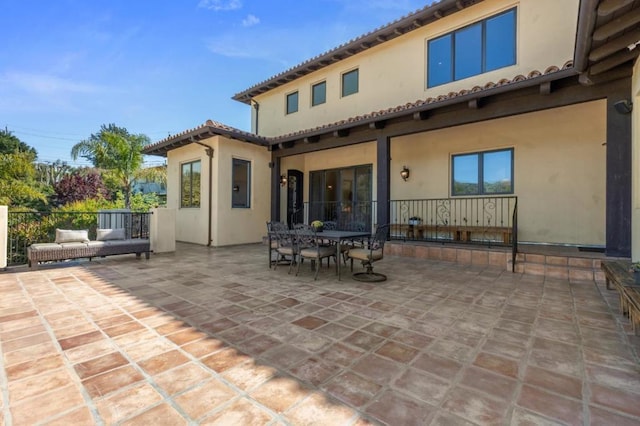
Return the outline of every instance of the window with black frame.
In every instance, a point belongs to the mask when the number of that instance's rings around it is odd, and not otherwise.
[[[310,174],[309,220],[335,221],[340,229],[344,229],[347,224],[354,222],[363,222],[368,229],[370,229],[372,214],[372,165],[361,165],[352,167],[313,171]]]
[[[508,149],[452,155],[452,175],[451,192],[452,196],[483,195],[512,194],[514,190],[513,165],[513,148]]]
[[[183,163],[181,166],[181,199],[180,204],[181,208],[196,208],[200,207],[201,197],[200,198],[201,188],[201,161],[192,161],[194,162]]]
[[[515,64],[516,60],[517,33],[516,26],[516,8],[507,11],[428,41],[427,87],[434,87]]]
[[[235,158],[232,161],[232,208],[250,208],[250,204],[251,190],[250,186],[251,178],[251,162],[249,161]]]

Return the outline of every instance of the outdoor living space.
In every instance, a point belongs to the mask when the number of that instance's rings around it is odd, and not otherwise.
[[[633,425],[640,423],[640,338],[632,333],[627,319],[619,314],[617,292],[605,289],[604,282],[568,280],[509,272],[503,267],[471,265],[386,254],[374,267],[389,278],[384,283],[366,284],[352,280],[346,267],[339,282],[332,267],[323,266],[316,282],[306,261],[297,277],[284,266],[268,269],[266,245],[256,244],[214,248],[179,243],[174,253],[152,254],[150,261],[127,256],[41,265],[37,272],[17,267],[0,274],[1,406],[4,424],[250,424],[393,425],[414,424],[453,425],[476,424],[598,424]]]

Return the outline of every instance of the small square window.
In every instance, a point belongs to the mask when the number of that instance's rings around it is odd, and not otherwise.
[[[286,113],[289,114],[294,113],[298,111],[298,91],[291,93],[286,96]]]
[[[323,104],[326,102],[326,82],[322,82],[316,84],[312,86],[312,106]]]
[[[342,96],[344,97],[353,94],[358,93],[359,87],[359,70],[358,69],[342,74]]]

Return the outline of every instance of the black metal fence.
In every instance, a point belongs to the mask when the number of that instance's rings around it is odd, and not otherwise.
[[[394,200],[390,201],[391,238],[395,239],[489,244],[504,245],[512,246],[517,239],[516,235],[517,197],[513,196],[498,196],[494,197],[482,197],[400,200]]]
[[[126,211],[74,212],[8,211],[8,233],[7,262],[8,266],[27,264],[27,247],[33,243],[55,242],[55,229],[88,229],[90,240],[96,240],[96,229],[115,228],[124,228],[126,238],[149,238],[149,231],[150,213],[134,213]]]

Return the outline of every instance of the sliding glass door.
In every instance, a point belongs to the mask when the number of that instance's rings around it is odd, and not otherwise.
[[[310,197],[309,220],[335,221],[340,229],[344,229],[355,223],[362,223],[366,229],[371,229],[372,171],[372,165],[361,165],[345,168],[314,171],[310,172]]]

